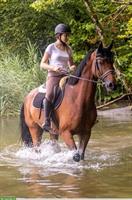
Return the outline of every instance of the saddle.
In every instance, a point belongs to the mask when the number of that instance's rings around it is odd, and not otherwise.
[[[36,109],[37,108],[43,109],[43,101],[45,97],[46,93],[46,90],[45,85],[41,85],[38,89],[39,92],[38,92],[33,101],[33,105]],[[54,87],[54,97],[52,101],[52,105],[54,110],[56,110],[60,105],[63,99],[64,95],[64,87],[62,88],[58,87]]]

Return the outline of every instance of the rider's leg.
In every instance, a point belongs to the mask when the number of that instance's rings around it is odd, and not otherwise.
[[[51,126],[50,118],[52,110],[52,102],[54,97],[53,90],[54,92],[54,87],[58,85],[60,80],[60,77],[48,77],[47,81],[46,82],[46,95],[44,101],[44,116],[45,122],[44,120],[43,130],[48,131],[51,129],[50,124]]]
[[[45,121],[43,126],[43,130],[45,131],[49,131],[50,129],[51,124],[50,120],[50,116],[52,111],[52,105],[50,101],[46,98],[45,97],[43,104],[44,102],[44,117]]]

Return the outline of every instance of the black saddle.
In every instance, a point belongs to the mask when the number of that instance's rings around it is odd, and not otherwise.
[[[60,105],[63,99],[64,93],[64,89],[62,89],[59,87],[55,87],[54,90],[54,97],[52,103],[53,109],[57,109]],[[45,92],[41,92],[40,90],[39,94],[38,92],[33,101],[33,106],[36,108],[38,108],[42,109],[43,107],[43,101],[45,97],[46,93],[46,89]]]

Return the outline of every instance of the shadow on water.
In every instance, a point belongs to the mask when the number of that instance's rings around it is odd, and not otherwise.
[[[132,189],[132,176],[131,172],[132,164],[132,146],[131,133],[132,127],[131,123],[132,119],[132,112],[126,108],[122,108],[120,109],[114,109],[107,111],[99,111],[98,114],[99,122],[93,129],[91,138],[86,152],[85,161],[81,161],[80,163],[76,163],[72,160],[73,152],[69,151],[65,145],[61,140],[57,143],[49,141],[48,138],[43,137],[43,141],[39,149],[39,153],[36,152],[36,149],[29,149],[22,146],[19,141],[18,120],[14,119],[1,121],[0,130],[0,194],[4,196],[31,197],[67,197],[71,198],[90,197],[119,197],[123,198],[132,197],[131,187]]]

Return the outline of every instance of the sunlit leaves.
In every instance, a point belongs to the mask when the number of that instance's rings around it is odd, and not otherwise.
[[[128,21],[126,34],[131,35],[132,37],[132,19],[131,17],[129,21]]]
[[[54,4],[55,0],[37,0],[31,4],[31,7],[37,10],[38,11],[46,10],[51,4]]]

